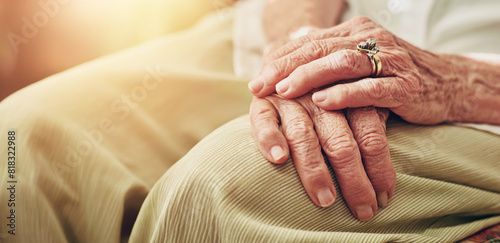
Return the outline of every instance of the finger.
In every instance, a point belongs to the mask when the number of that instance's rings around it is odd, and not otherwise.
[[[253,135],[257,142],[258,147],[263,156],[270,162],[278,164],[285,162],[289,156],[288,144],[285,138],[279,129],[279,117],[272,103],[264,99],[258,98],[254,98],[250,107],[250,117]]]
[[[291,53],[304,46],[304,45],[313,41],[318,41],[338,37],[345,37],[351,35],[351,29],[350,25],[354,24],[350,21],[347,21],[328,29],[329,30],[313,32],[309,34],[296,39],[290,42],[265,57],[263,61],[264,66],[265,65],[273,61],[283,57]]]
[[[385,109],[378,109],[374,107],[368,107],[364,108],[348,109],[347,116],[350,126],[360,150],[364,165],[365,170],[377,195],[378,207],[385,207],[389,199],[392,198],[396,182],[396,173],[391,162],[388,142],[385,133],[385,124],[389,111]]]
[[[379,119],[381,122],[382,127],[383,125],[384,133],[386,130],[386,123],[390,115],[390,111],[389,109],[381,108],[376,108],[377,114],[379,115]]]
[[[381,35],[377,32],[382,28],[366,17],[359,16],[352,19],[325,31],[322,31],[305,36],[289,43],[270,55],[265,59],[263,68],[260,76],[256,79],[249,83],[249,89],[255,95],[261,97],[274,92],[276,83],[285,78],[294,70],[300,66],[339,50],[351,49],[355,49],[356,45],[368,37]]]
[[[276,86],[277,93],[286,98],[294,98],[305,94],[315,88],[317,88],[343,80],[355,79],[369,76],[372,71],[372,65],[366,54],[353,50],[341,50],[333,53],[323,58],[318,59],[307,64],[301,66],[296,69],[286,78],[279,82]]]
[[[359,149],[344,114],[337,111],[325,111],[318,108],[309,100],[309,105],[304,104],[313,119],[316,131],[322,147],[329,160],[341,189],[344,198],[353,214],[359,219],[363,221],[367,221],[373,217],[377,210],[377,202],[375,192],[363,166]],[[302,97],[297,100],[304,102]]]
[[[265,56],[263,60],[263,68],[268,64],[285,56],[301,48],[309,43],[323,40],[332,38],[332,37],[323,32],[318,32],[320,33],[315,33],[306,35],[298,38],[294,40],[290,41],[274,51]]]
[[[249,89],[256,96],[261,97],[275,92],[275,85],[280,81],[285,78],[297,68],[305,64],[328,55],[338,50],[347,49],[352,49],[354,45],[352,41],[347,40],[344,38],[332,38],[334,39],[316,40],[312,41],[305,44],[299,49],[290,54],[264,65],[259,77],[249,83]]]
[[[367,78],[355,82],[343,84],[339,84],[314,93],[313,96],[313,100],[316,105],[327,110],[338,110],[346,108],[373,106],[380,107],[393,108],[401,105],[404,97],[408,95],[408,92],[415,92],[413,88],[408,87],[399,77],[385,77],[383,78]]]
[[[319,142],[310,117],[301,105],[294,101],[286,100],[276,97],[270,99],[278,110],[281,115],[282,129],[290,147],[292,157],[297,171],[305,190],[313,202],[317,205],[323,207],[330,207],[334,202],[336,197],[336,193],[332,177],[324,160]]]

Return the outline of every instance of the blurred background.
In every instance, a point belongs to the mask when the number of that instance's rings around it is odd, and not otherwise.
[[[181,30],[192,25],[205,13],[228,6],[235,1],[231,0],[24,0],[18,1],[0,0],[0,100],[19,89],[25,86],[79,64],[96,58],[146,41],[165,34]]]

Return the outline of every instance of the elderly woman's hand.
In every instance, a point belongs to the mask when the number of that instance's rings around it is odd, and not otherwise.
[[[253,99],[250,112],[253,131],[260,151],[270,162],[278,164],[283,163],[291,156],[306,192],[316,205],[326,207],[332,205],[336,197],[335,187],[321,150],[323,150],[335,174],[344,198],[355,217],[364,221],[369,220],[377,212],[377,206],[384,207],[392,196],[395,187],[396,175],[391,162],[388,144],[385,134],[385,122],[390,111],[379,108],[363,108],[346,110],[345,114],[340,111],[326,111],[317,107],[312,101],[311,95],[289,100],[275,95]],[[334,24],[340,15],[344,1],[321,0],[317,1],[304,0],[268,1],[264,15],[264,25],[268,42],[264,58],[268,61],[273,61],[272,51],[299,35],[303,35],[310,31],[317,31]],[[298,10],[300,14],[290,16],[287,6],[291,9]]]
[[[317,107],[311,100],[311,94],[295,99],[289,100],[273,95],[262,98],[254,98],[251,107],[250,113],[254,136],[261,152],[269,161],[278,164],[285,163],[290,153],[305,190],[313,202],[318,206],[329,207],[334,203],[336,193],[333,181],[321,151],[323,149],[331,165],[342,192],[344,198],[353,214],[359,219],[365,221],[371,219],[377,210],[377,206],[384,207],[392,196],[395,187],[396,175],[391,162],[388,144],[385,134],[385,122],[389,114],[387,109],[366,108],[347,110],[346,114],[339,111],[326,111]]]
[[[437,55],[418,48],[404,41],[365,17],[357,17],[349,21],[332,28],[310,34],[288,44],[275,52],[267,59],[260,76],[249,84],[250,89],[256,96],[261,97],[275,91],[283,97],[292,98],[305,94],[314,89],[331,84],[336,84],[313,94],[313,99],[317,106],[329,110],[336,110],[353,107],[375,106],[388,108],[409,122],[424,124],[434,124],[446,121],[479,121],[488,122],[492,117],[470,117],[473,116],[485,116],[489,114],[473,114],[480,101],[478,93],[488,94],[488,85],[478,86],[487,81],[476,72],[473,78],[466,70],[481,68],[481,64],[473,63],[465,58],[452,55]],[[377,54],[383,63],[380,77],[369,78],[372,71],[372,65],[366,54],[356,50],[357,44],[369,38],[375,38],[381,51]],[[486,72],[490,76],[495,74]]]

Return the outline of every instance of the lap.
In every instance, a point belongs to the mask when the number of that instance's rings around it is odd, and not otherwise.
[[[372,221],[365,223],[353,218],[341,196],[332,207],[325,209],[314,206],[305,193],[291,161],[283,165],[272,165],[261,156],[252,137],[248,117],[242,117],[225,125],[206,137],[164,175],[149,194],[141,210],[131,238],[133,242],[145,239],[168,242],[252,242],[256,241],[271,242],[356,242],[363,241],[448,242],[463,238],[486,226],[500,222],[500,196],[499,179],[494,175],[500,172],[498,161],[500,153],[494,149],[500,145],[500,137],[471,129],[445,125],[432,127],[410,125],[397,120],[390,120],[387,134],[389,139],[393,162],[398,173],[397,187],[393,198],[385,209],[380,210]]]
[[[163,37],[125,51],[87,63],[36,83],[7,98],[0,103],[0,130],[3,135],[11,128],[17,131],[16,143],[18,151],[16,205],[17,229],[16,236],[7,235],[7,241],[26,242],[62,242],[66,241],[97,242],[118,242],[121,234],[127,234],[126,221],[133,221],[142,202],[153,185],[169,167],[185,154],[202,138],[224,123],[247,112],[251,97],[247,90],[246,83],[233,77],[231,64],[232,56],[232,20],[230,10],[222,20],[217,14],[209,16],[189,30]],[[6,137],[0,141],[0,155],[6,158]],[[0,186],[7,188],[7,173],[1,173]],[[0,200],[7,202],[9,195],[4,192],[0,194]],[[8,226],[2,222],[0,232],[7,232]],[[4,205],[1,214],[11,209]]]

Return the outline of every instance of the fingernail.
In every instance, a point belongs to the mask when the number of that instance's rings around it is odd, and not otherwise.
[[[384,208],[387,205],[388,201],[388,193],[387,191],[383,191],[385,192],[378,193],[377,198],[378,204],[380,208]]]
[[[371,205],[364,205],[360,206],[355,209],[358,219],[359,219],[363,221],[367,221],[371,219],[374,215]]]
[[[253,93],[257,93],[260,92],[264,85],[263,79],[262,77],[258,77],[257,79],[251,81],[248,85],[249,90]]]
[[[279,94],[284,94],[289,88],[290,83],[289,78],[286,78],[280,82],[276,85],[276,89]]]
[[[321,102],[325,100],[327,96],[327,92],[325,91],[321,91],[314,93],[312,97],[313,101],[316,102]]]
[[[319,190],[318,189],[317,196],[318,200],[320,203],[322,207],[328,207],[332,205],[334,203],[335,199],[332,192],[329,188],[323,188]]]
[[[284,150],[281,148],[282,147],[277,145],[272,147],[270,152],[272,157],[273,158],[275,162],[277,162],[285,156],[285,154]]]

